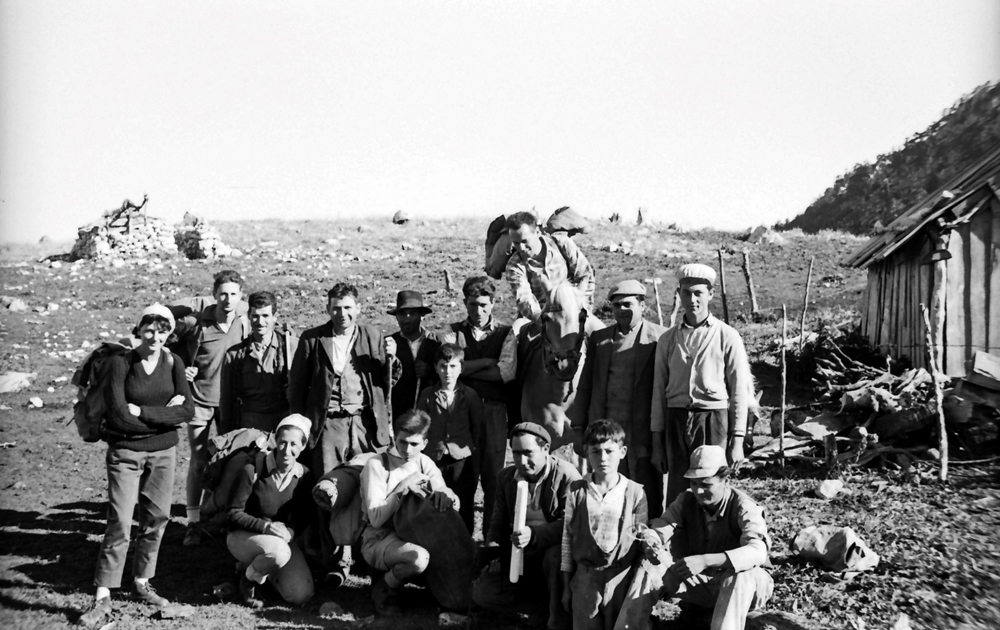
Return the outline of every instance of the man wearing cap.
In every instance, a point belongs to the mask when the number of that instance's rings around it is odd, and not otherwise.
[[[644,486],[651,519],[662,512],[663,476],[651,463],[651,405],[653,390],[656,343],[667,329],[644,318],[646,287],[636,280],[625,280],[612,287],[608,294],[616,324],[592,333],[589,338],[585,363],[581,378],[578,395],[589,401],[587,414],[574,427],[574,446],[580,456],[585,457],[582,438],[588,424],[601,419],[613,419],[624,427],[627,455],[622,460],[619,472]]]
[[[506,265],[506,277],[515,298],[519,315],[532,321],[537,321],[548,301],[548,289],[565,280],[578,289],[582,296],[582,301],[589,313],[592,308],[595,279],[594,270],[587,259],[571,239],[563,235],[545,235],[540,232],[536,216],[530,212],[518,212],[508,217],[506,225],[515,250]]]
[[[697,608],[712,609],[711,630],[743,630],[747,612],[765,607],[773,591],[773,580],[763,567],[769,567],[768,555],[771,543],[767,528],[764,509],[745,493],[730,486],[726,453],[721,446],[707,445],[696,448],[691,456],[691,464],[684,476],[692,485],[670,504],[662,517],[652,520],[643,538],[644,557],[630,586],[625,604],[615,626],[616,630],[650,629],[650,615],[657,599],[675,597]]]
[[[423,304],[422,296],[418,291],[404,290],[397,293],[396,308],[388,309],[387,314],[395,316],[400,330],[390,336],[395,342],[402,371],[399,379],[393,386],[391,394],[393,420],[403,413],[415,407],[417,397],[422,389],[438,382],[438,378],[433,366],[435,353],[440,344],[437,338],[423,329],[422,318],[433,310]]]
[[[736,330],[712,316],[708,310],[717,273],[711,267],[700,264],[686,264],[678,271],[679,289],[684,317],[659,338],[656,349],[651,420],[653,465],[667,474],[666,505],[670,504],[689,484],[682,474],[688,467],[691,452],[700,445],[711,444],[723,447],[731,465],[744,459],[743,442],[747,427],[748,409],[755,403],[751,370],[742,339]]]
[[[399,378],[399,361],[395,358],[396,343],[372,326],[357,322],[360,310],[357,289],[351,284],[337,283],[327,293],[328,322],[303,333],[291,366],[288,391],[290,412],[308,417],[313,425],[308,442],[310,468],[317,479],[360,454],[385,450],[391,443],[391,425],[386,390]],[[323,561],[328,563],[334,551],[328,525],[329,513],[319,509],[318,515]],[[330,572],[326,577],[334,586],[344,582],[349,561],[343,556],[339,568]]]
[[[510,443],[515,465],[504,468],[498,475],[496,501],[483,548],[484,569],[473,585],[473,602],[487,610],[528,614],[530,620],[546,623],[548,628],[568,628],[569,617],[561,605],[562,589],[560,571],[560,550],[566,497],[570,484],[582,477],[570,463],[549,453],[550,437],[546,429],[536,423],[524,422],[515,426],[510,432]],[[513,529],[518,481],[527,481],[528,493],[526,526],[518,531]],[[514,546],[523,550],[524,569],[517,584],[509,582],[511,551]]]

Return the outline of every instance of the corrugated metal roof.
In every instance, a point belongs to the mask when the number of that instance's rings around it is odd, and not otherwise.
[[[885,232],[875,236],[843,261],[844,266],[864,268],[875,262],[882,260],[908,241],[932,221],[950,211],[958,218],[968,219],[982,206],[984,197],[997,196],[1000,189],[1000,145],[991,152],[903,213],[887,226]]]

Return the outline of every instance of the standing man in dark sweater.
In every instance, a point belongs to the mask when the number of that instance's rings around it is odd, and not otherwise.
[[[395,316],[400,330],[390,336],[395,342],[402,371],[399,380],[393,386],[391,394],[393,420],[414,407],[421,389],[437,384],[439,380],[434,368],[434,357],[441,344],[433,334],[429,334],[422,328],[422,318],[433,311],[428,307],[424,306],[421,293],[404,289],[397,294],[396,307],[387,311],[389,315]]]
[[[289,404],[291,413],[304,415],[312,424],[307,447],[311,470],[318,479],[338,466],[363,453],[383,451],[390,446],[392,437],[387,391],[399,378],[400,366],[396,355],[396,342],[371,326],[356,321],[360,312],[357,289],[351,284],[337,283],[327,293],[328,322],[304,332],[292,363],[289,385]],[[321,542],[322,560],[329,570],[326,580],[335,587],[343,584],[350,564],[350,552],[342,548],[337,554],[329,530],[329,512],[317,510]]]
[[[187,379],[191,385],[191,392],[195,405],[194,417],[188,424],[188,435],[191,453],[187,476],[187,506],[188,528],[183,541],[184,546],[198,545],[201,541],[201,533],[196,524],[200,521],[200,507],[202,499],[202,476],[208,461],[208,443],[211,423],[219,418],[221,370],[224,356],[229,348],[239,343],[250,334],[249,321],[237,311],[241,305],[243,281],[239,273],[233,270],[225,270],[215,274],[213,290],[214,303],[202,309],[177,318],[176,334],[183,349]]]
[[[468,277],[463,286],[467,316],[465,320],[450,324],[450,332],[442,336],[442,343],[455,343],[465,350],[461,381],[479,394],[483,404],[483,425],[478,449],[480,454],[480,477],[484,493],[484,530],[491,521],[495,501],[498,475],[506,461],[508,427],[505,388],[515,378],[517,341],[509,326],[497,322],[492,316],[496,286],[488,276]]]

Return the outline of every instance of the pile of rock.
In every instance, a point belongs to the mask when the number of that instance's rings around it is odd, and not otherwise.
[[[174,243],[174,230],[170,225],[160,219],[147,217],[127,217],[108,223],[100,222],[79,228],[78,237],[70,254],[70,260],[89,259],[109,260],[117,258],[126,259],[148,258],[159,255],[176,253],[177,249]]]
[[[216,230],[197,217],[187,212],[182,225],[178,227],[174,235],[174,240],[177,250],[190,259],[211,259],[223,257],[237,257],[242,256],[242,252],[225,244]]]

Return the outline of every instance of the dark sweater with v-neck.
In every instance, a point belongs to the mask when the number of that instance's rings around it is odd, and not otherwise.
[[[194,406],[184,372],[185,366],[180,358],[174,354],[172,369],[166,357],[167,350],[163,350],[152,373],[146,373],[138,356],[132,351],[113,357],[106,390],[107,412],[103,438],[113,447],[149,452],[169,449],[178,443],[177,426],[193,418]],[[182,405],[167,407],[167,403],[177,394],[183,395],[185,400]],[[139,416],[132,415],[128,407],[129,403],[140,406]]]

